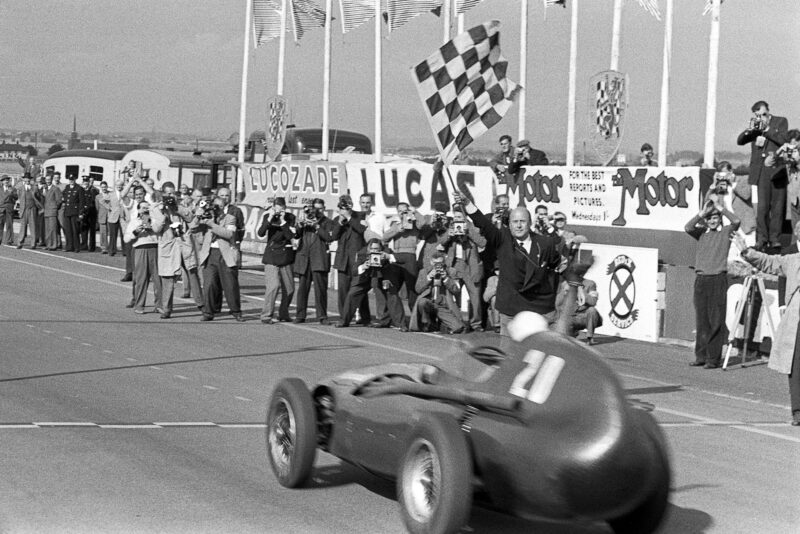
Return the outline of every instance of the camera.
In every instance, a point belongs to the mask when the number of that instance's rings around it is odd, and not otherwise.
[[[538,216],[536,220],[535,227],[536,230],[543,234],[549,233],[550,228],[546,216]]]
[[[502,225],[508,226],[509,222],[509,210],[503,207],[499,207],[495,209],[494,214],[499,218]]]
[[[437,212],[432,215],[431,220],[431,225],[433,229],[437,232],[441,231],[446,227],[447,223],[447,219],[446,215]]]
[[[378,267],[378,268],[382,267],[383,261],[383,252],[371,252],[368,257],[367,262],[368,267]]]
[[[353,210],[353,202],[351,198],[347,195],[341,195],[337,207],[338,209]]]
[[[177,221],[170,224],[170,228],[177,237],[180,237],[184,235],[184,228],[180,221]]]
[[[198,218],[205,219],[210,219],[214,218],[217,213],[219,209],[217,205],[209,202],[206,200],[201,200],[197,206],[202,210]]]
[[[445,277],[446,275],[446,269],[444,265],[444,264],[439,263],[434,265],[434,278],[436,279],[440,279]]]
[[[760,131],[765,130],[767,126],[765,117],[760,116],[755,116],[750,119],[750,124],[749,126],[751,130],[755,130]]]
[[[165,196],[162,200],[163,205],[165,208],[176,209],[177,209],[177,199],[173,196]]]
[[[724,195],[728,194],[728,190],[731,184],[731,183],[726,173],[715,173],[715,181],[714,192],[718,195]]]
[[[453,222],[451,226],[451,234],[454,236],[464,236],[466,233],[466,223],[462,221],[458,222]]]
[[[414,214],[409,212],[404,212],[406,213],[401,214],[401,228],[404,230],[409,230],[413,229],[416,221],[416,218]]]
[[[303,208],[303,212],[307,223],[313,224],[319,220],[319,213],[317,209],[312,205],[305,205]]]

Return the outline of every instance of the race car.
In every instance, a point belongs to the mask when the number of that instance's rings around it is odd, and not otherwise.
[[[289,488],[301,487],[311,476],[317,448],[379,476],[396,480],[397,498],[407,531],[417,534],[457,533],[468,522],[473,502],[523,518],[562,521],[606,521],[617,534],[647,534],[657,529],[667,509],[671,475],[666,439],[646,407],[629,402],[616,375],[596,351],[565,336],[545,330],[518,341],[498,336],[490,345],[470,346],[437,365],[422,363],[385,364],[351,371],[323,380],[310,390],[297,377],[280,380],[273,393],[267,415],[267,450],[272,470],[280,484]]]

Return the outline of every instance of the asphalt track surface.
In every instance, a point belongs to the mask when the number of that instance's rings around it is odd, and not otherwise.
[[[456,338],[363,328],[336,329],[312,323],[264,326],[258,321],[263,284],[259,270],[244,270],[240,276],[246,322],[236,324],[228,314],[203,324],[191,300],[177,299],[173,319],[163,321],[153,312],[140,316],[125,308],[131,285],[119,282],[124,258],[88,254],[77,255],[0,247],[0,533],[200,532],[337,533],[403,533],[392,484],[381,480],[320,453],[310,488],[283,490],[272,477],[265,454],[264,421],[270,391],[282,376],[299,376],[309,384],[329,374],[368,364],[393,361],[436,361],[456,347]],[[688,348],[603,338],[597,349],[621,376],[629,397],[650,403],[669,440],[673,466],[673,488],[664,533],[798,533],[800,527],[800,428],[790,426],[786,378],[762,365],[718,371],[687,367],[692,355]],[[603,524],[567,525],[526,521],[475,508],[467,532],[600,534],[611,532]]]

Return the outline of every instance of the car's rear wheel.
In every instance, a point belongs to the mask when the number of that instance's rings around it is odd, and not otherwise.
[[[406,453],[401,463],[397,483],[398,500],[405,525],[411,534],[444,534],[457,532],[468,522],[472,501],[472,462],[466,439],[455,420],[441,416],[430,416],[422,419],[412,433]]]
[[[668,505],[671,477],[669,458],[666,440],[659,426],[649,413],[639,412],[639,420],[648,437],[652,442],[657,451],[659,467],[656,479],[647,498],[636,508],[624,516],[607,521],[615,534],[649,534],[655,532],[664,518]]]
[[[316,452],[316,418],[313,401],[310,393],[302,381],[295,378],[282,379],[276,387],[271,398],[267,419],[267,452],[272,470],[281,485],[290,488],[298,487],[304,484],[309,477],[314,463]]]

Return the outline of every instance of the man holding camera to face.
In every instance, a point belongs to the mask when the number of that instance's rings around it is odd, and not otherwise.
[[[429,263],[419,274],[416,286],[419,296],[412,312],[409,327],[410,331],[420,331],[424,332],[443,331],[449,334],[458,334],[464,331],[465,327],[460,317],[460,311],[454,300],[460,293],[460,286],[457,273],[454,269],[447,267],[445,254],[437,251],[432,256]]]
[[[409,330],[406,324],[403,306],[398,294],[398,290],[400,283],[400,276],[394,264],[394,257],[384,249],[383,245],[379,239],[375,238],[370,240],[368,244],[355,255],[355,272],[349,288],[340,322],[334,325],[338,328],[349,327],[356,311],[366,299],[370,288],[374,288],[376,292],[382,292],[388,308],[392,323],[405,333]]]
[[[451,222],[448,231],[449,239],[445,242],[446,258],[446,265],[454,269],[456,276],[463,284],[467,291],[470,301],[470,308],[468,326],[468,330],[483,331],[482,325],[483,309],[481,295],[481,283],[483,279],[483,264],[478,251],[486,246],[486,240],[466,217],[460,205],[453,205],[452,222]]]
[[[158,236],[152,226],[150,211],[150,205],[144,198],[144,189],[138,185],[134,190],[135,206],[135,211],[126,229],[125,240],[132,243],[134,257],[133,278],[133,309],[136,314],[145,314],[146,297],[149,284],[153,282],[155,298],[155,311],[161,314],[165,313],[162,307],[162,285],[158,269]]]
[[[779,249],[781,245],[779,240],[785,213],[787,178],[784,166],[770,167],[766,160],[775,154],[787,140],[788,122],[786,118],[770,115],[768,104],[764,101],[758,101],[750,108],[753,113],[747,128],[738,136],[737,144],[741,146],[750,143],[751,153],[749,183],[757,186],[758,200],[756,219],[756,236],[758,248],[763,251]]]
[[[526,139],[520,141],[517,145],[513,161],[508,166],[507,172],[512,175],[516,175],[521,168],[525,166],[543,166],[549,164],[548,159],[544,152],[532,148],[529,141]]]
[[[170,319],[173,307],[173,296],[177,278],[184,270],[184,284],[188,284],[191,288],[197,307],[203,308],[202,291],[197,271],[198,267],[197,259],[188,224],[193,218],[192,209],[179,205],[175,193],[175,185],[171,182],[165,182],[162,187],[162,202],[155,205],[151,212],[152,229],[158,235],[158,270],[162,283],[162,308],[161,319]]]
[[[397,204],[397,215],[390,219],[388,228],[384,233],[384,241],[389,243],[395,257],[398,270],[402,276],[400,282],[406,289],[409,309],[413,309],[417,296],[415,289],[418,274],[417,249],[423,224],[423,217],[418,215],[405,201]]]
[[[346,301],[352,281],[358,275],[357,270],[356,255],[366,244],[364,236],[367,225],[360,213],[353,210],[353,202],[350,195],[341,195],[337,206],[338,215],[334,221],[333,238],[337,240],[337,247],[334,265],[338,272],[338,306],[339,314],[343,316],[347,312]],[[364,298],[359,301],[360,324],[369,325],[371,321],[368,299]]]
[[[281,300],[277,320],[283,322],[290,322],[289,307],[294,294],[294,276],[293,265],[295,258],[296,223],[294,215],[286,210],[286,202],[284,197],[276,197],[273,202],[263,214],[261,224],[257,231],[257,237],[268,239],[262,257],[264,268],[265,292],[261,318],[262,324],[273,324],[275,302],[279,289],[281,294]]]
[[[324,200],[315,197],[310,205],[306,205],[298,221],[298,230],[300,241],[299,247],[295,255],[294,270],[298,275],[297,298],[297,307],[294,323],[305,323],[307,316],[307,308],[310,289],[313,281],[317,321],[324,325],[329,324],[327,309],[328,287],[328,278],[331,264],[328,246],[333,240],[334,222],[325,215],[325,205]]]

